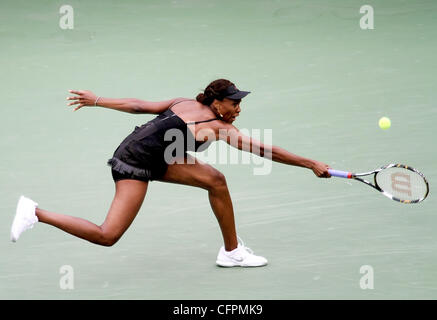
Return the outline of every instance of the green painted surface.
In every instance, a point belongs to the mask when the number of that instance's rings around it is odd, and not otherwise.
[[[437,177],[435,137],[437,116],[436,103],[437,3],[433,1],[246,1],[73,1],[67,2],[74,8],[74,30],[62,30],[59,25],[61,1],[1,1],[0,6],[0,56],[2,104],[0,135],[1,160],[0,171],[0,299],[437,299],[437,213],[433,187]],[[220,269],[214,263],[222,238],[204,190],[152,182],[140,213],[121,241],[111,248],[98,247],[42,224],[23,234],[18,243],[9,243],[9,232],[18,198],[22,193],[38,202],[42,208],[85,218],[99,224],[103,221],[115,191],[106,161],[132,128],[153,118],[149,115],[130,115],[109,110],[87,108],[74,113],[65,104],[69,89],[88,89],[102,96],[162,100],[174,97],[195,97],[210,81],[220,77],[231,79],[242,89],[253,91],[242,103],[242,112],[236,124],[240,129],[273,129],[273,143],[300,155],[323,161],[340,170],[366,171],[391,162],[400,162],[419,168],[431,182],[430,198],[418,205],[399,205],[358,182],[337,179],[319,180],[308,170],[273,163],[271,175],[255,176],[251,165],[213,165],[226,175],[233,200],[239,234],[256,253],[269,258],[269,267],[253,269]],[[373,5],[375,30],[362,30],[359,25],[361,5]],[[372,265],[374,272],[374,290],[362,290],[359,285],[362,265]],[[74,290],[60,289],[60,268],[67,264],[74,268]],[[388,115],[393,125],[387,132],[378,128],[378,118]]]

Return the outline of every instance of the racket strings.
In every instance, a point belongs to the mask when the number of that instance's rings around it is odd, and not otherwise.
[[[428,186],[424,178],[419,173],[400,167],[389,167],[391,168],[384,169],[377,173],[375,180],[377,185],[385,192],[399,199],[410,201],[423,199],[428,192]]]

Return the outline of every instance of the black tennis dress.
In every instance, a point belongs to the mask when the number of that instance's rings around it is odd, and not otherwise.
[[[171,129],[179,129],[183,136],[183,150],[184,154],[188,151],[200,151],[206,149],[209,143],[205,142],[196,141],[193,135],[189,129],[188,125],[217,120],[220,118],[216,118],[200,121],[186,123],[171,110],[174,105],[178,103],[191,100],[186,99],[175,102],[164,112],[160,114],[155,118],[140,127],[135,127],[135,130],[128,136],[124,140],[115,151],[113,157],[108,160],[108,164],[112,169],[112,174],[114,181],[125,179],[132,179],[144,181],[155,180],[160,179],[167,171],[168,164],[164,156],[166,148],[176,140],[176,136],[171,140],[165,137],[166,132]]]

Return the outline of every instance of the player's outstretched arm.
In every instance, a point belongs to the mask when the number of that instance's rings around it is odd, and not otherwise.
[[[164,112],[176,99],[154,102],[147,101],[134,98],[109,98],[97,96],[92,92],[88,90],[69,90],[70,93],[74,95],[67,98],[67,100],[73,100],[67,106],[75,106],[74,111],[76,111],[85,106],[91,107],[98,106],[119,111],[138,114],[139,113],[158,114]]]
[[[242,134],[237,128],[232,125],[229,125],[228,129],[222,131],[218,138],[225,141],[232,146],[241,150],[250,152],[259,156],[264,157],[276,162],[307,168],[312,170],[317,177],[330,177],[328,170],[330,168],[327,164],[291,153],[281,147],[264,144],[260,141],[249,136]]]

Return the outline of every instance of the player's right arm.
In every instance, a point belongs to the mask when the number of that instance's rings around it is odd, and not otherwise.
[[[234,126],[230,124],[226,124],[226,126],[218,131],[217,138],[240,150],[250,152],[259,156],[264,157],[276,162],[307,168],[312,170],[317,177],[330,177],[328,170],[329,166],[321,162],[307,158],[291,153],[284,149],[278,146],[264,144],[260,141],[249,136],[247,136],[242,133]]]
[[[70,90],[69,93],[76,95],[67,98],[67,100],[74,100],[68,104],[70,106],[75,105],[74,111],[75,111],[85,106],[98,106],[119,111],[137,114],[158,114],[163,112],[168,109],[171,104],[175,102],[179,98],[156,102],[147,101],[134,98],[114,98],[98,97],[92,92],[88,90]]]

